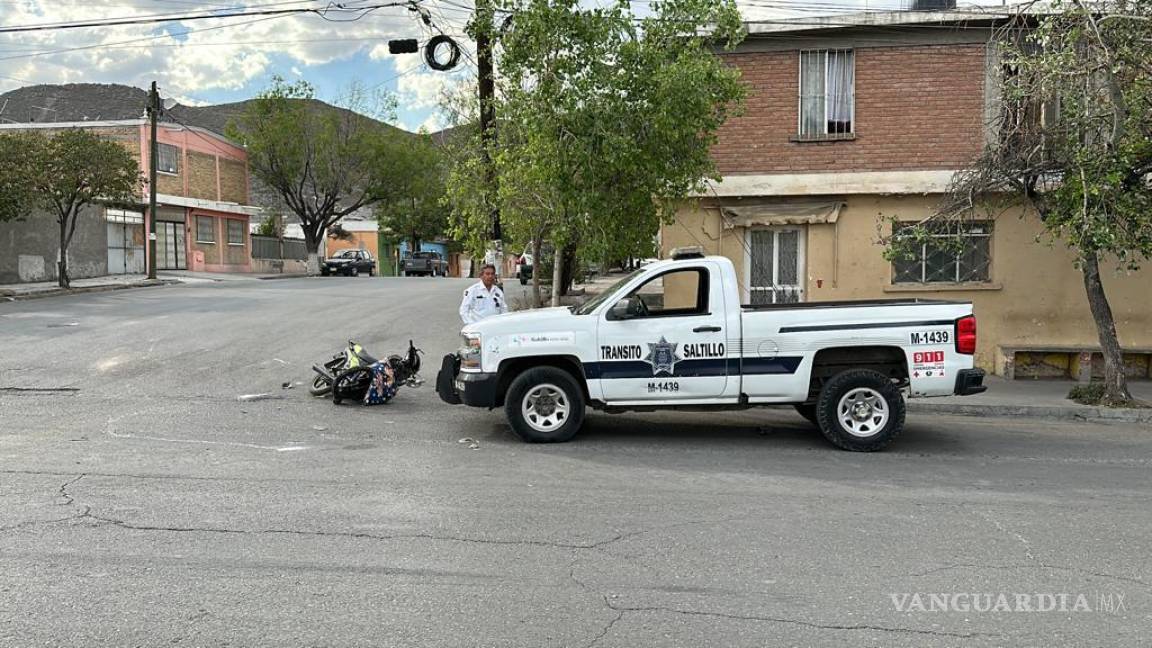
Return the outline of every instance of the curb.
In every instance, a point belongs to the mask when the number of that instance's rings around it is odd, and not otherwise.
[[[310,275],[303,273],[288,273],[290,274],[270,275],[256,277],[260,280],[278,280],[283,279],[306,278]]]
[[[104,292],[171,285],[180,282],[169,280],[149,280],[143,282],[128,284],[111,284],[64,289],[58,288],[22,293],[14,293],[8,294],[0,293],[0,297],[4,298],[10,301],[24,301],[43,298],[90,293]]]
[[[1073,407],[1063,406],[974,405],[952,404],[937,404],[908,402],[906,408],[909,413],[926,414],[943,414],[963,416],[1006,418],[1021,417],[1073,421],[1114,422],[1129,423],[1152,424],[1152,409],[1120,409],[1086,406]]]

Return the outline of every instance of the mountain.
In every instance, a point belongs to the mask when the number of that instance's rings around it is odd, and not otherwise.
[[[7,123],[48,122],[71,122],[139,119],[144,117],[149,93],[143,89],[117,84],[66,84],[62,85],[37,85],[24,87],[0,94],[0,121]],[[216,105],[196,106],[176,105],[167,111],[172,120],[191,126],[196,126],[223,134],[230,122],[240,115],[251,100]],[[316,110],[347,113],[346,109],[331,105],[319,100],[310,100],[311,107]],[[406,131],[362,115],[355,115],[359,118],[373,121],[384,127],[406,133]]]

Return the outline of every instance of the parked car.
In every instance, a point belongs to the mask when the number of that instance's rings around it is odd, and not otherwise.
[[[447,276],[448,265],[438,252],[422,251],[411,254],[404,258],[402,270],[404,276]]]
[[[348,276],[357,276],[362,273],[374,276],[376,269],[376,259],[366,250],[349,249],[340,251],[333,256],[325,260],[321,267],[321,274],[325,276],[340,274]]]
[[[532,279],[536,266],[535,259],[530,245],[516,260],[514,273],[521,285],[525,285]],[[541,254],[542,258],[541,271],[545,273],[541,277],[541,283],[547,283],[551,281],[551,260],[555,250],[550,243],[544,242],[541,248]]]
[[[488,409],[503,407],[513,430],[527,442],[568,441],[582,426],[586,406],[610,412],[686,408],[723,410],[791,404],[835,446],[852,451],[879,451],[903,430],[906,398],[977,394],[984,391],[984,371],[974,367],[977,328],[971,302],[916,299],[742,305],[735,267],[726,257],[706,257],[698,250],[681,250],[669,260],[648,263],[580,307],[526,311],[491,318],[463,327],[464,349],[444,358],[436,389],[443,401]]]

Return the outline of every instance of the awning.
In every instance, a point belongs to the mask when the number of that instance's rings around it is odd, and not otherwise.
[[[721,206],[726,228],[758,226],[813,224],[835,223],[844,204],[842,201],[777,201]]]

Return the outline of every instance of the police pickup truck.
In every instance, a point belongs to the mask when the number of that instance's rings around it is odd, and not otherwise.
[[[628,275],[600,295],[579,306],[516,312],[492,317],[463,328],[464,348],[445,357],[437,382],[437,393],[447,403],[489,408],[503,407],[513,430],[526,442],[568,441],[581,427],[587,406],[611,412],[669,409],[740,409],[758,406],[792,405],[839,448],[855,451],[878,451],[900,433],[905,421],[904,397],[965,395],[983,392],[984,371],[973,368],[977,325],[970,303],[915,299],[742,305],[735,266],[727,258],[677,250],[669,260],[652,263]]]

